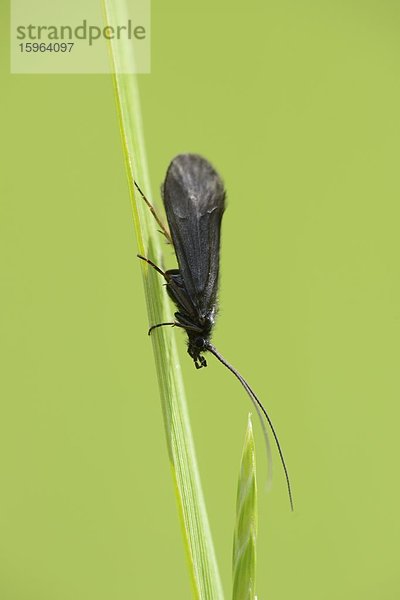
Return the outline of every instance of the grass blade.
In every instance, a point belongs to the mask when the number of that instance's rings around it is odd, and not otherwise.
[[[255,600],[256,548],[257,526],[257,500],[256,477],[255,446],[251,418],[249,414],[241,462],[237,493],[236,522],[233,549],[233,600]]]
[[[169,456],[174,482],[195,597],[206,600],[219,600],[223,598],[223,594],[200,481],[188,416],[182,379],[173,330],[160,328],[151,335],[159,384]],[[121,74],[133,60],[130,44],[114,46],[111,41],[111,59],[115,70],[114,81],[115,93],[127,172],[139,252],[162,266],[161,236],[156,227],[155,220],[134,188],[134,178],[138,181],[146,196],[151,199],[149,180],[146,163],[138,90],[135,75]],[[160,277],[146,264],[141,262],[144,286],[150,324],[171,320],[171,309]],[[108,24],[125,22],[124,17],[126,10],[124,0],[104,0],[106,20]],[[142,343],[149,343],[144,333]]]

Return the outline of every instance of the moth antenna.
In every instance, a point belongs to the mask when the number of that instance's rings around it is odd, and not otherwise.
[[[284,471],[291,510],[293,511],[294,509],[293,499],[291,485],[288,471],[278,437],[272,422],[265,408],[254,392],[246,381],[234,367],[228,363],[212,344],[208,342],[206,348],[227,368],[231,371],[240,382],[248,394],[256,409],[262,425],[267,445],[267,454],[269,451],[269,445],[267,433],[260,411],[261,410],[267,421],[274,438],[275,442],[280,458],[281,463]]]

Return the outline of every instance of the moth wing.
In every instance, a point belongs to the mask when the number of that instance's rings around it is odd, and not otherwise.
[[[194,154],[183,154],[174,158],[168,169],[163,188],[163,196],[166,213],[179,266],[187,292],[197,313],[203,315],[212,309],[216,301],[218,286],[221,221],[225,206],[225,192],[222,180],[210,163],[201,156]]]

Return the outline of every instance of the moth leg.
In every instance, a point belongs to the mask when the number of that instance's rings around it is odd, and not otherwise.
[[[183,326],[181,325],[175,321],[173,322],[167,322],[161,323],[151,326],[149,330],[148,331],[148,335],[150,336],[152,331],[157,328],[165,326],[169,326],[176,327],[174,326],[181,327]]]
[[[146,262],[151,266],[168,281],[168,279],[165,272],[160,269],[154,262],[147,258],[141,255],[137,254],[137,257],[142,260]]]
[[[161,230],[160,232],[165,236],[168,242],[172,244],[172,239],[169,231],[160,218],[157,214],[156,210],[146,197],[140,188],[136,181],[133,182],[135,186],[142,198],[150,210]]]
[[[174,315],[175,317],[178,321],[180,326],[184,328],[186,330],[195,331],[193,332],[202,333],[202,329],[191,322],[189,319],[185,318],[185,316],[178,312],[177,311]]]

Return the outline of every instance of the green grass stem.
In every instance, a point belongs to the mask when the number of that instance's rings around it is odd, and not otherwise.
[[[257,511],[256,463],[255,456],[255,446],[251,419],[249,415],[241,461],[237,492],[236,523],[234,534],[233,553],[233,600],[256,600],[255,586],[256,564]]]
[[[204,600],[221,600],[223,595],[198,469],[188,415],[180,366],[176,348],[174,330],[160,328],[151,336],[160,391],[168,451],[192,581],[195,597]],[[134,187],[134,180],[138,181],[147,198],[152,199],[147,167],[138,89],[135,75],[121,74],[133,61],[131,45],[116,45],[111,42],[110,51],[115,72],[113,76],[117,108],[128,180],[139,253],[162,265],[162,237],[158,231],[154,218]],[[150,324],[171,320],[171,308],[159,275],[145,263],[140,262]],[[124,22],[125,0],[104,0],[107,24]],[[150,343],[144,332],[137,333],[143,344]]]

